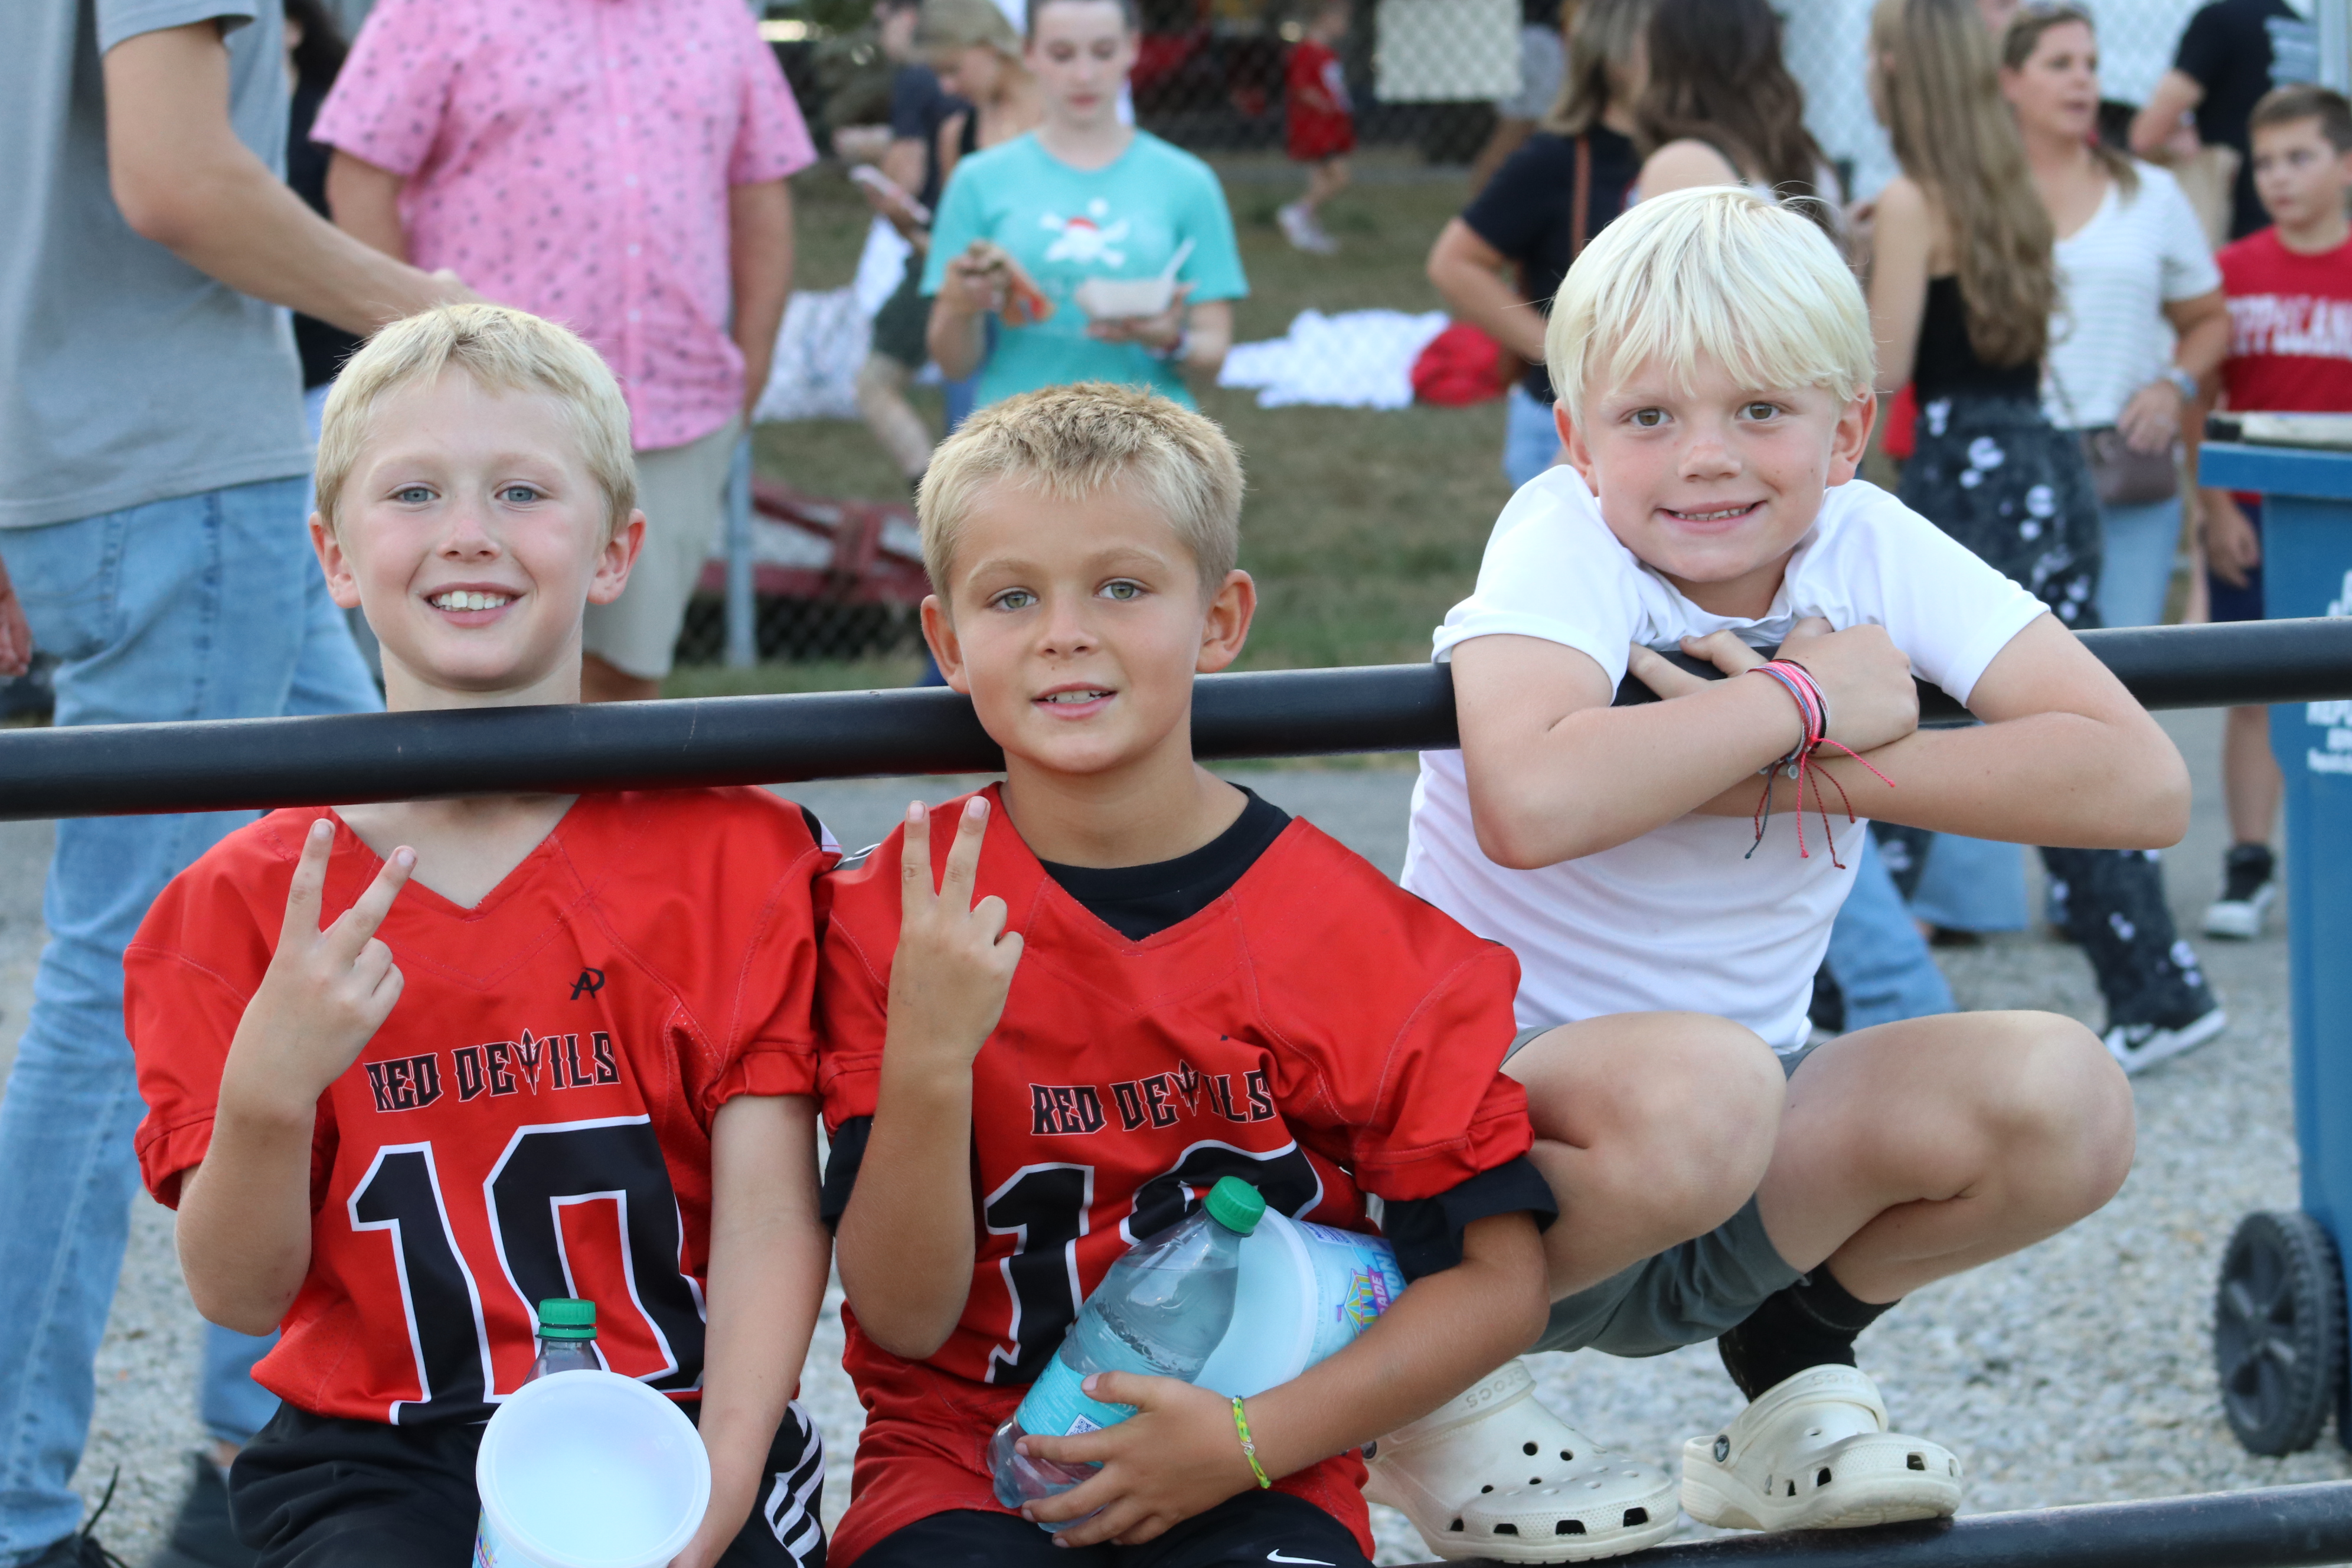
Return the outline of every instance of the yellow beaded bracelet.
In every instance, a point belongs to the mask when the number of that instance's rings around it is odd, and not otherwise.
[[[1271,1489],[1272,1482],[1258,1460],[1244,1412],[1243,1398],[1233,1395],[1231,1402],[1234,1423],[1238,1433],[1242,1449],[1261,1489]]]

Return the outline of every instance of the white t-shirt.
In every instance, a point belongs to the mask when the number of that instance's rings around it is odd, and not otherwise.
[[[1528,872],[1491,862],[1476,844],[1460,752],[1423,752],[1402,882],[1480,934],[1511,947],[1522,966],[1516,1010],[1523,1028],[1635,1010],[1689,1009],[1735,1019],[1783,1052],[1804,1043],[1811,981],[1826,947],[1831,921],[1850,887],[1862,837],[1832,801],[1832,818],[1845,870],[1833,868],[1817,816],[1809,816],[1803,859],[1790,816],[1776,814],[1759,847],[1748,819],[1688,816],[1609,850]],[[1580,476],[1561,465],[1524,486],[1502,511],[1486,551],[1475,589],[1435,633],[1435,658],[1474,637],[1501,634],[1539,637],[1586,652],[1616,685],[1623,678],[1631,642],[1669,650],[1683,637],[1729,628],[1753,647],[1777,647],[1799,617],[1822,616],[1836,628],[1879,624],[1911,658],[1915,672],[1964,702],[1997,653],[2045,607],[1885,490],[1858,479],[1829,491],[1766,616],[1753,620],[1718,616],[1696,607],[1612,535]],[[1850,791],[1859,816],[1885,787],[1866,776]]]
[[[2221,279],[2199,218],[2170,172],[2137,163],[2138,189],[2127,199],[2112,179],[2094,218],[2053,248],[2061,294],[2052,321],[2044,413],[2060,428],[2084,429],[2113,426],[2131,396],[2164,374],[2177,338],[2160,307],[2221,289]]]

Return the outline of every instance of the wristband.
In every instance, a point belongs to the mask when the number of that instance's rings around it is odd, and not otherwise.
[[[2193,405],[2199,400],[2200,391],[2199,381],[2177,363],[2167,367],[2161,378],[2173,386],[2182,398],[2184,405]]]
[[[1817,748],[1826,744],[1844,753],[1893,788],[1893,782],[1850,748],[1828,737],[1828,704],[1818,684],[1801,663],[1780,658],[1755,667],[1748,672],[1768,676],[1789,694],[1798,708],[1801,736],[1791,752],[1760,770],[1768,776],[1754,816],[1755,837],[1746,858],[1750,858],[1761,843],[1771,816],[1774,775],[1785,768],[1797,785],[1796,814],[1800,858],[1810,858],[1804,841],[1804,811],[1808,777],[1818,772],[1811,762]],[[1837,857],[1824,795],[1817,784],[1812,788],[1832,866],[1840,869],[1846,868]],[[1842,784],[1832,774],[1820,773],[1838,792],[1850,825],[1858,821]]]
[[[1178,335],[1166,349],[1148,349],[1154,357],[1167,363],[1181,362],[1190,347],[1189,325],[1180,326]]]
[[[1232,1412],[1243,1452],[1247,1459],[1258,1487],[1262,1489],[1271,1489],[1272,1482],[1257,1458],[1244,1408],[1244,1400],[1237,1395],[1231,1398]]]

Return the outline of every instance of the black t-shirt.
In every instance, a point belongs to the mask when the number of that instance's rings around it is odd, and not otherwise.
[[[1229,890],[1281,835],[1292,818],[1245,787],[1245,809],[1232,826],[1203,847],[1171,860],[1128,868],[1081,868],[1040,861],[1045,872],[1080,904],[1130,941],[1141,941],[1197,914]],[[1455,1266],[1462,1260],[1464,1231],[1476,1219],[1507,1213],[1530,1213],[1548,1229],[1559,1208],[1548,1183],[1529,1160],[1522,1156],[1488,1170],[1433,1197],[1388,1205],[1381,1224],[1408,1280]],[[835,1226],[847,1206],[872,1130],[870,1116],[846,1120],[830,1141],[819,1210],[827,1224]]]
[[[286,157],[287,184],[320,216],[331,217],[325,194],[326,179],[333,147],[310,140],[310,131],[331,83],[303,79],[292,93]],[[359,338],[327,323],[298,313],[293,316],[293,328],[306,391],[332,381],[346,358],[361,345]]]
[[[2315,26],[2281,0],[2215,0],[2194,14],[2184,31],[2175,60],[2176,68],[2196,80],[2204,90],[2194,118],[2200,141],[2232,147],[2242,159],[2232,192],[2231,238],[2242,237],[2269,225],[2253,184],[2248,121],[2255,102],[2275,86],[2317,79],[2317,39]]]
[[[941,184],[937,153],[937,133],[942,122],[970,107],[945,91],[932,69],[916,63],[899,66],[891,80],[890,125],[893,140],[919,140],[926,150],[922,187],[913,195],[927,206],[937,207]]]
[[[1461,216],[1465,225],[1490,247],[1518,266],[1522,294],[1547,311],[1573,258],[1576,157],[1574,139],[1540,132],[1532,134],[1507,161]],[[1626,193],[1638,175],[1641,162],[1630,139],[1597,125],[1586,134],[1591,145],[1590,189],[1585,224],[1587,243],[1625,208]],[[1530,395],[1548,405],[1554,398],[1547,373],[1539,363],[1529,368],[1523,384]]]

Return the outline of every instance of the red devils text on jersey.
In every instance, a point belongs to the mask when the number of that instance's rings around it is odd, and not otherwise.
[[[474,909],[460,908],[412,879],[379,929],[404,978],[404,992],[358,1061],[320,1098],[312,1148],[310,1268],[257,1380],[288,1402],[316,1414],[404,1424],[478,1420],[529,1374],[538,1300],[566,1295],[594,1300],[605,1363],[676,1396],[698,1397],[703,1356],[712,1114],[734,1095],[814,1093],[814,877],[832,861],[801,809],[758,790],[583,795],[532,853]],[[208,1148],[223,1066],[240,1017],[271,959],[302,839],[320,809],[277,811],[222,841],[165,889],[126,953],[126,1019],[148,1108],[136,1144],[146,1184],[166,1205]],[[322,910],[330,921],[355,901],[383,864],[338,817]]]
[[[1107,927],[1049,877],[1013,827],[992,789],[977,892],[1003,897],[1025,945],[1001,1022],[973,1063],[973,1152],[979,1226],[972,1283],[961,1321],[944,1346],[920,1364],[893,1356],[862,1335],[851,1313],[845,1360],[869,1414],[856,1464],[853,1504],[831,1543],[838,1565],[912,1521],[953,1509],[1003,1511],[990,1492],[982,1447],[1058,1346],[1080,1303],[1132,1240],[1173,1224],[1223,1174],[1244,1175],[1286,1214],[1367,1231],[1366,1194],[1394,1202],[1433,1196],[1527,1152],[1532,1141],[1522,1088],[1496,1070],[1513,1036],[1517,963],[1506,948],[1478,939],[1305,822],[1293,821],[1228,891],[1193,917],[1137,942]],[[820,1076],[828,1128],[874,1112],[898,917],[900,829],[857,869],[828,878],[830,906],[819,990]],[[1349,1524],[1370,1552],[1360,1463],[1351,1453],[1278,1482]],[[933,864],[944,867],[963,803],[933,808]]]

